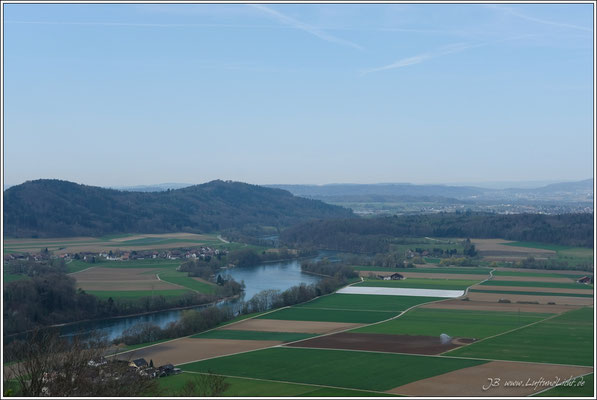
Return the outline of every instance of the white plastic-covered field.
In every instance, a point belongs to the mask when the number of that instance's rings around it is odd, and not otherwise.
[[[465,291],[459,290],[448,290],[426,289],[404,288],[375,287],[353,286],[349,286],[337,291],[337,293],[348,294],[361,294],[380,295],[403,296],[439,297],[442,298],[456,298],[463,295]]]

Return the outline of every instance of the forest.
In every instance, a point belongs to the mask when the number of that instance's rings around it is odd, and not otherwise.
[[[289,247],[313,248],[356,253],[384,253],[389,251],[390,245],[396,238],[417,237],[462,238],[500,238],[510,240],[537,242],[570,246],[593,247],[594,234],[593,229],[593,214],[565,214],[559,215],[525,214],[500,215],[484,213],[468,213],[444,213],[421,215],[350,219],[339,219],[310,221],[289,228],[283,231],[280,237],[280,242]]]
[[[157,233],[180,232],[200,233],[222,231],[229,229],[249,229],[257,234],[263,231],[276,233],[280,229],[307,220],[323,218],[348,218],[354,216],[350,210],[318,201],[294,196],[287,191],[242,183],[219,180],[180,189],[157,192],[129,192],[77,184],[72,182],[56,180],[35,180],[4,190],[4,237],[50,237],[99,236],[118,233]]]

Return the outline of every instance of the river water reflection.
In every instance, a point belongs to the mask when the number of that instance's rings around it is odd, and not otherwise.
[[[307,284],[316,283],[321,277],[307,274],[301,272],[299,260],[262,264],[254,267],[234,268],[225,271],[225,275],[229,275],[239,282],[244,281],[245,285],[244,295],[242,299],[222,304],[233,306],[243,300],[248,300],[261,290],[270,289],[283,291],[291,287],[303,283]],[[83,322],[62,326],[60,335],[71,336],[94,332],[105,333],[109,340],[119,337],[123,331],[139,323],[148,323],[164,327],[169,323],[178,320],[181,316],[183,310],[172,310],[168,311],[162,311],[144,315]],[[328,255],[320,254],[317,259]],[[200,306],[195,309],[204,308]]]

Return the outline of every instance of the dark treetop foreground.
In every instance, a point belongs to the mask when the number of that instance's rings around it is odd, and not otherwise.
[[[120,191],[56,180],[35,180],[12,187],[4,192],[4,236],[9,237],[46,237],[95,236],[117,233],[211,232],[254,225],[280,228],[313,219],[332,218],[348,218],[353,215],[350,210],[318,201],[297,197],[284,190],[267,188],[243,183],[218,180],[181,189],[150,193]]]

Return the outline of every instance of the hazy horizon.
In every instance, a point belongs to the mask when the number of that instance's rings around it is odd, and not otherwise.
[[[5,109],[3,175],[5,187],[40,178],[60,179],[102,187],[153,185],[157,182],[187,182],[194,184],[219,179],[265,185],[396,182],[471,185],[480,183],[581,181],[593,176],[593,4],[505,4],[496,4],[65,4],[4,4],[4,99]]]
[[[475,182],[433,182],[425,183],[403,182],[373,182],[369,183],[349,182],[333,182],[320,184],[308,183],[264,183],[242,182],[256,185],[265,186],[290,185],[303,186],[349,185],[430,185],[459,186],[470,186],[490,189],[525,188],[532,189],[556,183],[576,182],[593,179],[593,177],[583,179],[565,180],[518,181],[497,181]],[[200,182],[166,182],[143,184],[109,185],[94,185],[84,182],[71,181],[67,179],[55,178],[37,178],[40,179],[56,179],[63,180],[85,185],[116,189],[142,187],[167,186],[165,185],[180,186],[190,186],[204,184],[216,180],[225,180],[218,178],[211,180]],[[5,183],[3,189],[5,190],[11,187],[19,185],[26,182],[21,182],[13,185]],[[231,180],[238,182],[243,181]]]

